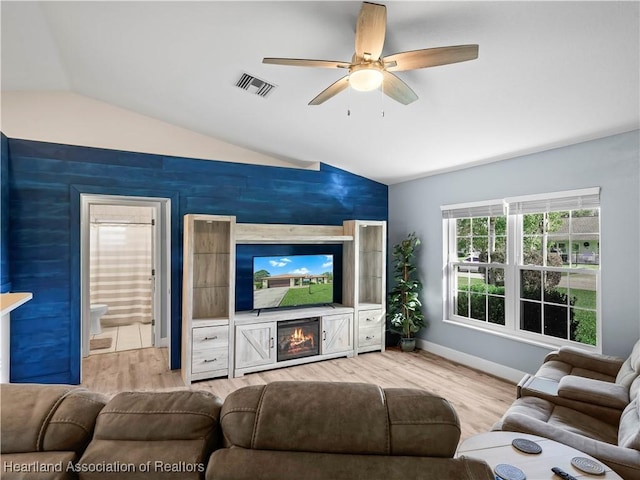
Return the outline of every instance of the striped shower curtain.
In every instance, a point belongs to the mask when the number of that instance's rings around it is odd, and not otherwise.
[[[90,300],[92,304],[108,304],[108,312],[101,319],[102,327],[118,326],[132,324],[136,322],[147,323],[151,322],[151,253],[152,228],[151,224],[110,223],[97,221],[92,221],[90,228]]]

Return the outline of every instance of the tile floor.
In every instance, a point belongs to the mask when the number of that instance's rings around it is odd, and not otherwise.
[[[134,324],[116,327],[106,327],[102,329],[102,333],[98,335],[91,335],[91,339],[106,338],[112,338],[111,348],[91,350],[89,355],[108,353],[151,347],[152,345],[152,335],[151,324],[135,323]]]

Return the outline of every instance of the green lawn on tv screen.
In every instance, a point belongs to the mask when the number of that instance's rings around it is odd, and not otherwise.
[[[293,306],[309,304],[314,304],[333,303],[333,284],[311,284],[308,286],[289,289],[278,306]]]

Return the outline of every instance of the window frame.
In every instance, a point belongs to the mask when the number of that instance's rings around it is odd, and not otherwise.
[[[560,206],[548,211],[559,211],[589,209],[598,209],[598,228],[599,242],[601,246],[601,211],[599,199],[599,187],[594,188],[510,198],[479,202],[442,206],[443,216],[443,301],[444,322],[466,327],[530,344],[551,348],[557,348],[563,346],[573,346],[597,352],[602,351],[601,277],[602,251],[599,247],[598,253],[600,258],[597,270],[574,267],[557,267],[542,265],[523,265],[523,217],[526,213],[519,212],[521,205],[531,200],[540,204],[558,202]],[[484,216],[485,205],[504,204],[504,214],[507,220],[505,264],[484,263],[480,266],[504,268],[505,304],[505,324],[501,325],[489,322],[487,316],[482,320],[456,315],[457,289],[457,266],[464,263],[458,261],[456,219],[461,218],[473,218],[465,215],[474,213],[474,208],[479,205],[481,214],[476,216]],[[542,333],[531,332],[521,327],[521,270],[557,271],[569,274],[586,274],[595,277],[595,286],[596,344],[592,345],[573,340],[551,336],[544,333],[544,323],[541,328]],[[577,202],[577,206],[568,201],[566,209],[563,202],[574,198]],[[546,258],[546,246],[543,246],[544,258]],[[543,296],[539,304],[545,305]],[[586,207],[582,207],[583,197]]]

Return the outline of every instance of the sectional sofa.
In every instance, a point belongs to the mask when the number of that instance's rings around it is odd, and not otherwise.
[[[629,480],[640,479],[640,341],[638,341],[627,359],[590,353],[573,347],[563,347],[549,354],[535,375],[526,375],[518,385],[518,398],[492,429],[522,432],[543,436],[575,448],[604,462],[623,478]]]
[[[467,480],[495,480],[490,467],[482,461],[466,457],[454,458],[460,435],[459,420],[451,405],[444,399],[416,389],[384,389],[368,384],[308,382],[278,382],[266,385],[245,387],[231,393],[224,402],[210,393],[192,390],[165,392],[127,392],[108,398],[74,386],[5,384],[1,389],[2,479],[182,479],[232,480],[239,479],[309,480],[439,478]]]

